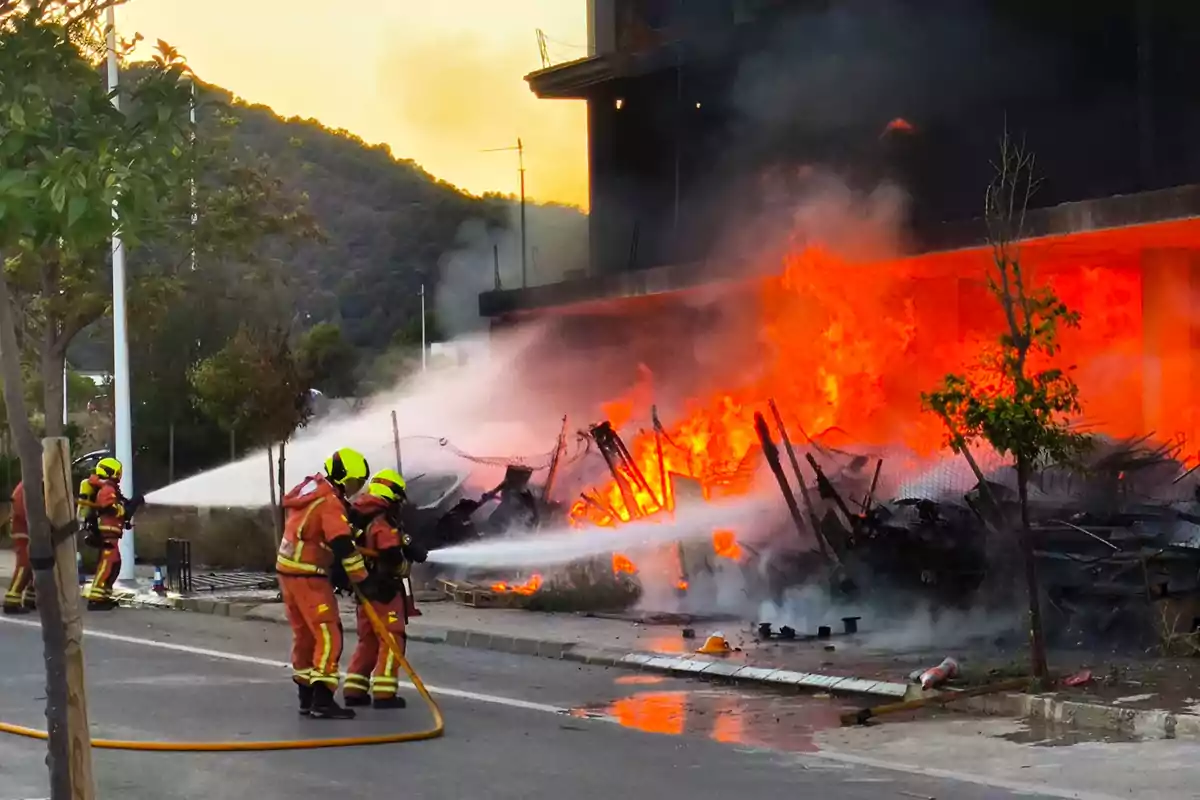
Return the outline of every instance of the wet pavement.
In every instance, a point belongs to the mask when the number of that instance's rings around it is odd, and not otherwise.
[[[928,774],[912,763],[880,764],[834,750],[820,739],[833,733],[844,701],[818,696],[760,694],[702,683],[484,651],[417,645],[412,650],[414,662],[440,699],[448,722],[445,739],[390,747],[256,754],[170,755],[97,751],[95,757],[99,796],[132,799],[287,797],[294,799],[377,796],[381,790],[418,798],[477,796],[502,799],[572,796],[585,800],[652,797],[659,799],[808,796],[842,800],[935,796],[939,800],[1006,800],[1015,796],[1066,797],[1071,795],[1002,780],[981,782],[968,772]],[[96,736],[139,740],[255,740],[357,735],[420,729],[429,723],[425,711],[416,705],[403,712],[369,711],[349,722],[321,722],[299,718],[283,658],[289,643],[283,626],[199,615],[124,610],[86,617],[89,701]],[[43,680],[38,629],[0,618],[0,658],[8,665],[0,678],[0,719],[34,726],[42,721]],[[0,800],[45,796],[44,744],[0,736]]]

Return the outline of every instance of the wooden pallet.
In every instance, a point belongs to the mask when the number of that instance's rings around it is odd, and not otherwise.
[[[457,582],[439,578],[439,587],[448,599],[460,605],[475,608],[498,608],[511,607],[514,603],[515,593],[501,593],[495,592],[485,587],[465,582]]]

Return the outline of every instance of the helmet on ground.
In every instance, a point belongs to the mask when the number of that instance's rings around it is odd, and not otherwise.
[[[114,458],[108,457],[100,460],[95,466],[94,473],[102,478],[111,479],[120,477],[123,469],[120,461]]]
[[[350,448],[341,448],[326,460],[324,465],[325,471],[330,481],[339,486],[344,485],[346,481],[365,481],[370,473],[368,463],[362,454]]]
[[[369,494],[393,502],[397,501],[404,497],[406,483],[403,477],[395,470],[385,469],[375,474],[368,485],[367,490]]]

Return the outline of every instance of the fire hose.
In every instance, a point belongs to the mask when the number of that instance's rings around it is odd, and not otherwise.
[[[356,593],[375,633],[396,658],[431,711],[435,727],[421,731],[353,737],[267,741],[203,742],[171,742],[92,739],[91,746],[96,749],[150,752],[184,752],[195,753],[218,752],[254,752],[300,750],[378,745],[420,741],[438,738],[444,735],[445,727],[442,712],[418,674],[402,652],[394,636],[388,631],[371,605],[356,588]],[[0,721],[0,732],[43,741],[49,739],[46,731]]]

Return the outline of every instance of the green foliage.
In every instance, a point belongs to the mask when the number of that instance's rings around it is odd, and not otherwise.
[[[318,323],[302,336],[297,347],[298,362],[313,387],[332,397],[348,397],[353,395],[356,385],[357,352],[343,337],[340,327],[332,323]]]
[[[258,333],[242,327],[223,349],[196,365],[189,376],[196,402],[200,409],[226,431],[233,431],[260,445],[285,441],[310,418],[309,386],[283,332]]]
[[[1033,157],[1004,138],[997,179],[989,189],[985,208],[992,245],[992,266],[987,275],[987,286],[1004,311],[1007,327],[998,338],[997,346],[984,352],[971,375],[948,374],[938,390],[921,395],[926,408],[941,417],[948,429],[948,443],[957,453],[982,438],[998,452],[1013,457],[1023,478],[1038,464],[1073,460],[1089,441],[1069,427],[1069,418],[1081,412],[1078,388],[1068,372],[1050,364],[1060,352],[1059,333],[1064,328],[1078,328],[1081,316],[1060,301],[1049,286],[1028,287],[1020,258],[1019,243],[1023,235],[1025,209],[1036,188]]]

